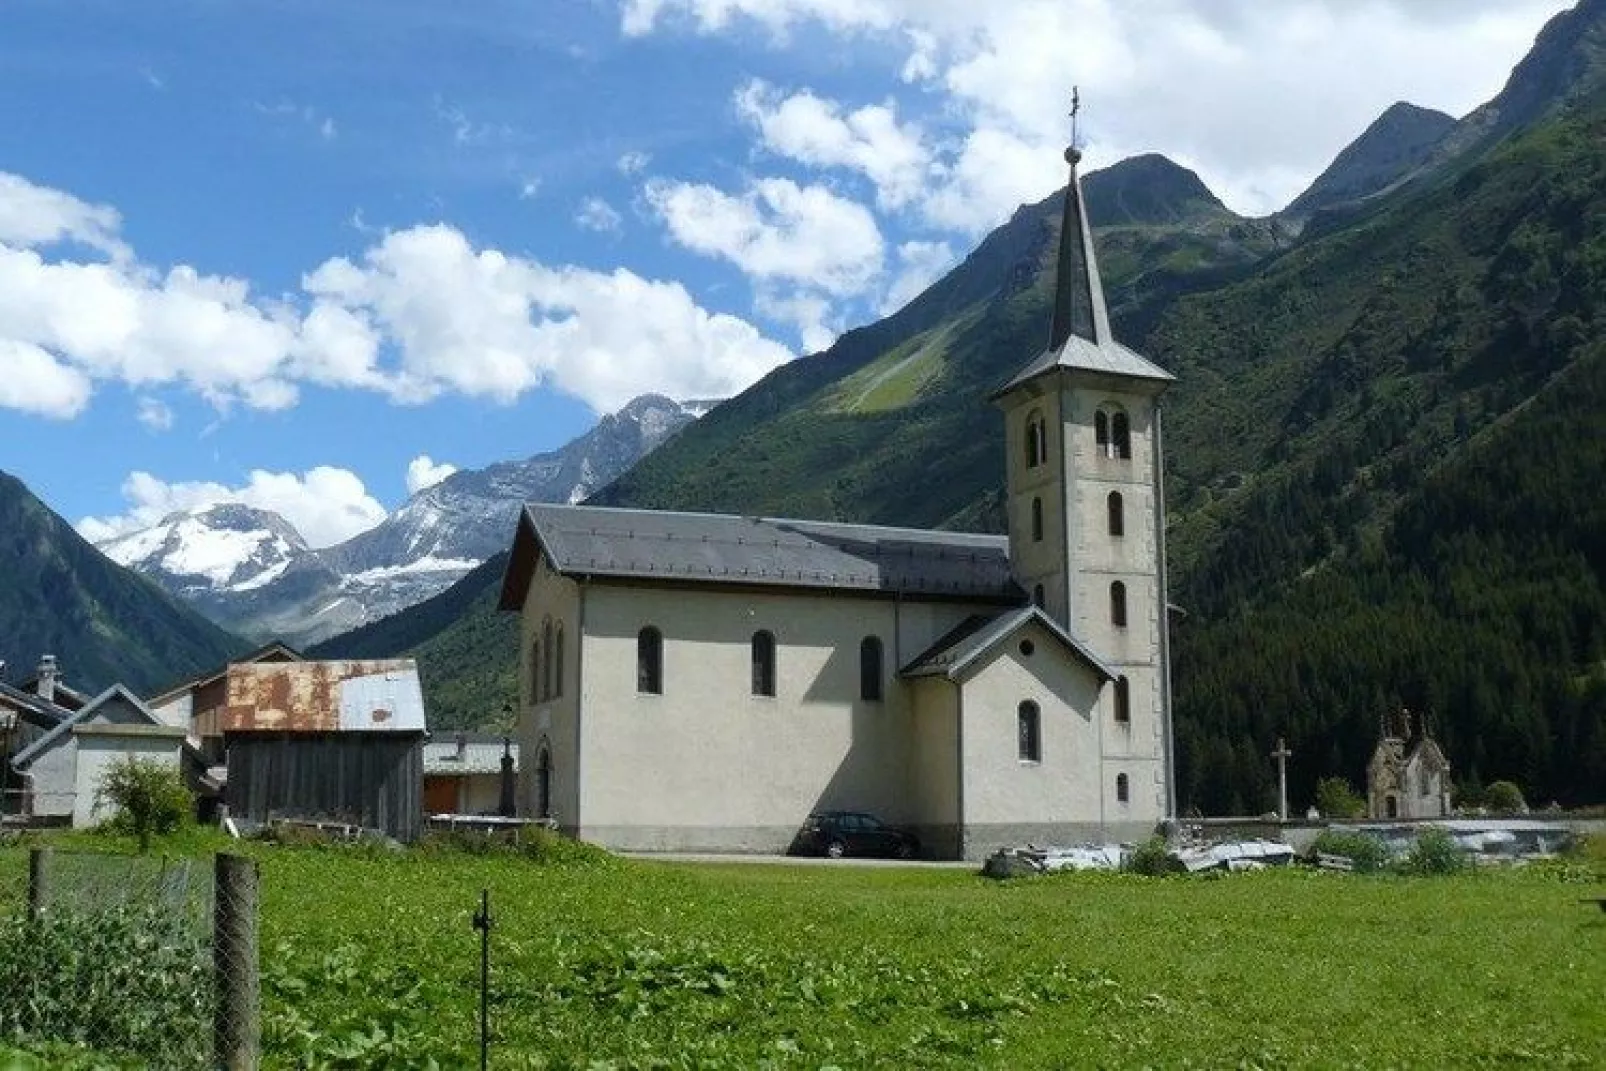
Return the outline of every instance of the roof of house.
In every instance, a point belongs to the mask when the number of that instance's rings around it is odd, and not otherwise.
[[[426,729],[424,706],[416,664],[410,659],[377,660],[256,662],[231,664],[225,672],[226,698],[221,719],[221,732],[280,732],[303,733],[338,732],[422,732]]]
[[[1112,338],[1096,343],[1072,334],[1059,349],[1046,350],[1023,368],[993,393],[993,397],[998,397],[1031,380],[1057,369],[1096,373],[1168,383],[1174,382],[1175,376]]]
[[[46,700],[31,692],[0,682],[0,705],[17,711],[20,717],[41,729],[50,730],[72,716],[72,710]]]
[[[220,667],[183,679],[152,697],[152,705],[160,705],[172,699],[181,693],[206,685],[224,677],[230,665],[251,664],[262,662],[305,662],[305,655],[281,641],[272,641],[244,654]]]
[[[900,670],[902,677],[943,676],[955,680],[963,677],[972,665],[1030,624],[1037,624],[1074,657],[1084,662],[1106,681],[1115,680],[1118,674],[1038,607],[1027,606],[993,616],[973,615],[951,630]]]
[[[533,504],[524,508],[499,602],[502,609],[519,609],[539,555],[545,557],[557,573],[572,576],[803,588],[977,600],[998,603],[1019,601],[1024,596],[1012,575],[1005,536],[758,517]]]
[[[457,774],[500,774],[504,746],[503,737],[484,734],[463,734],[461,749],[455,735],[445,735],[426,742],[423,749],[423,771],[426,776],[435,776]],[[512,742],[507,746],[517,770],[520,750],[518,742]]]
[[[109,702],[117,698],[123,699],[152,726],[168,729],[143,701],[121,684],[114,684],[95,697],[21,751],[13,758],[13,766],[22,769],[34,760],[37,756],[54,747],[56,743],[70,734],[75,728],[89,721]]]

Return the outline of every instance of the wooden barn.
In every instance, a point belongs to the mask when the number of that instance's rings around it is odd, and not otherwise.
[[[225,671],[226,699],[220,721],[226,756],[225,802],[235,820],[255,824],[287,819],[342,823],[379,831],[404,842],[414,841],[422,831],[423,744],[426,728],[418,671],[412,660],[376,661],[299,661],[232,664]]]

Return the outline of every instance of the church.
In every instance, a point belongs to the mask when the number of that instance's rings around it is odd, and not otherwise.
[[[519,811],[550,820],[570,835],[624,851],[784,852],[811,811],[864,810],[917,833],[924,856],[979,859],[1002,846],[1141,839],[1175,811],[1166,591],[1160,397],[1174,377],[1113,339],[1072,147],[1048,344],[993,394],[1006,441],[1007,537],[769,518],[530,504],[520,516],[499,607],[522,614]]]

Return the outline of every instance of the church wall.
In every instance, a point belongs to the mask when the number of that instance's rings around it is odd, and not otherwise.
[[[913,781],[912,790],[914,813],[911,822],[920,838],[924,855],[946,858],[961,855],[960,710],[960,688],[946,677],[924,677],[909,682],[918,730],[914,735]]]
[[[1022,390],[1006,411],[1004,425],[1009,456],[1008,475],[1008,499],[1011,558],[1019,584],[1030,594],[1039,583],[1044,587],[1044,608],[1051,616],[1063,623],[1067,609],[1064,596],[1065,504],[1059,491],[1061,475],[1054,459],[1061,456],[1063,428],[1059,392],[1050,390],[1035,394],[1028,388]],[[1025,463],[1028,420],[1037,413],[1046,421],[1047,462],[1031,467]],[[1032,500],[1041,500],[1043,512],[1043,539],[1032,539]]]
[[[910,791],[913,715],[909,692],[896,678],[897,656],[909,658],[976,608],[961,604],[940,608],[879,599],[827,594],[642,587],[597,583],[586,589],[586,617],[581,836],[615,847],[652,850],[784,851],[810,811],[825,809],[863,809],[900,824],[918,819],[918,807]],[[637,694],[636,635],[649,624],[663,631],[663,695]],[[761,628],[774,633],[777,645],[777,695],[751,695],[751,636]],[[859,700],[859,648],[863,637],[880,636],[885,650],[882,702]]]
[[[563,830],[574,834],[580,819],[580,782],[584,772],[580,749],[581,657],[581,590],[578,584],[551,571],[544,559],[537,564],[525,600],[521,623],[519,674],[520,702],[519,735],[521,759],[517,776],[517,810],[523,816],[538,816],[539,806],[536,779],[541,746],[548,747],[551,757],[549,812]],[[540,702],[533,693],[532,655],[547,615],[563,627],[563,694]]]
[[[1130,785],[1138,785],[1138,768],[1117,767],[1102,757],[1108,754],[1101,696],[1110,690],[1089,667],[1060,653],[1061,648],[1040,629],[1028,629],[1021,635],[1036,647],[1031,656],[1021,652],[1019,638],[1002,647],[990,663],[964,682],[962,731],[964,855],[979,859],[1002,847],[1026,844],[1072,844],[1093,840],[1130,840],[1150,833],[1159,816],[1117,803],[1114,788],[1115,773],[1127,771]],[[1019,758],[1018,707],[1027,700],[1037,703],[1040,713],[1041,759],[1035,763]]]

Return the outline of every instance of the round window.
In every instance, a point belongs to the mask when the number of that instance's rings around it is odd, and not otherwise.
[[[1034,653],[1035,649],[1033,642],[1029,639],[1023,639],[1019,645],[1020,652],[1024,656],[1030,656]]]

